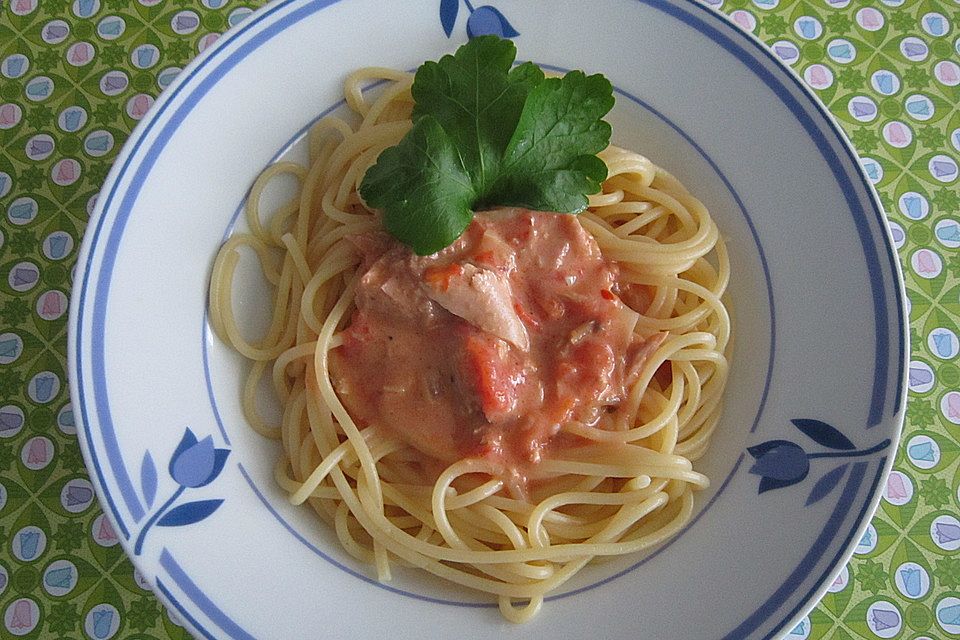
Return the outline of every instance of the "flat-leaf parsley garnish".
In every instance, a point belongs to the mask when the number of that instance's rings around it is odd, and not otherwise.
[[[548,78],[531,62],[513,66],[517,50],[512,42],[491,35],[475,38],[438,62],[425,62],[416,73],[412,89],[415,106],[412,114],[413,126],[400,143],[383,151],[362,180],[359,192],[369,206],[382,210],[385,229],[420,255],[431,254],[452,244],[468,226],[475,210],[497,206],[519,206],[542,211],[577,214],[586,208],[588,195],[598,192],[608,170],[597,154],[609,144],[610,125],[602,119],[614,105],[611,83],[604,76],[572,71],[560,78]]]

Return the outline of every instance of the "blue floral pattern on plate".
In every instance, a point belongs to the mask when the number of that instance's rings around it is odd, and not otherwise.
[[[469,12],[466,27],[468,37],[472,38],[482,35],[496,35],[503,38],[511,38],[520,35],[501,11],[489,4],[474,8],[470,0],[441,0],[439,11],[440,22],[447,37],[451,37],[462,3]]]
[[[890,445],[890,439],[886,439],[868,449],[858,450],[854,443],[833,426],[816,419],[793,419],[790,423],[815,442],[831,451],[809,453],[800,445],[788,440],[770,440],[748,448],[748,453],[756,460],[748,472],[761,477],[758,494],[800,483],[808,476],[812,460],[823,458],[843,458],[867,456],[879,452]],[[838,484],[849,465],[844,463],[826,472],[813,487],[804,506],[812,505],[828,495]]]
[[[168,464],[169,475],[180,487],[152,514],[138,534],[134,549],[134,555],[140,555],[147,532],[155,525],[165,527],[178,527],[196,523],[210,516],[222,503],[223,499],[212,499],[187,502],[171,509],[173,505],[186,489],[206,486],[218,477],[231,450],[214,448],[211,435],[199,441],[191,430],[187,427]],[[145,453],[141,466],[141,488],[148,509],[152,508],[155,500],[158,480],[156,467],[148,449]]]

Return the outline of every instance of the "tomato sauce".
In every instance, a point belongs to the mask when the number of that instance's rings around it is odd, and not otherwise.
[[[663,335],[644,340],[633,332],[637,314],[620,300],[616,265],[604,258],[594,238],[583,229],[576,216],[514,209],[478,213],[461,238],[447,249],[423,258],[381,232],[352,239],[363,257],[354,313],[343,334],[344,344],[331,352],[331,371],[339,397],[359,424],[377,424],[440,464],[476,456],[492,461],[504,476],[522,485],[532,466],[550,454],[561,441],[567,446],[576,439],[556,437],[563,424],[576,421],[591,425],[623,399],[645,358],[661,343]]]

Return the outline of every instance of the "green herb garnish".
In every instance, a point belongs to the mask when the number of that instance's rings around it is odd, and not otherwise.
[[[385,229],[420,255],[431,254],[452,244],[470,224],[474,210],[496,206],[516,206],[561,213],[579,213],[587,207],[587,196],[597,192],[607,175],[606,165],[596,155],[609,144],[611,126],[602,119],[614,104],[611,84],[604,76],[572,71],[561,78],[545,78],[541,69],[529,62],[513,66],[517,50],[511,41],[492,36],[480,36],[436,62],[425,62],[417,71],[412,89],[414,101],[413,127],[397,146],[386,149],[365,175],[359,190],[368,205],[382,210]]]

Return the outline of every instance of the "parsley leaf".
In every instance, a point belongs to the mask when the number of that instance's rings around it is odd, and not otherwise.
[[[608,146],[611,132],[610,124],[600,119],[613,107],[612,84],[601,75],[586,76],[582,71],[571,71],[562,78],[546,79],[530,93],[502,161],[498,180],[482,198],[482,204],[516,205],[543,211],[578,213],[586,208],[588,195],[598,192],[607,176],[606,164],[595,155]]]
[[[385,229],[420,255],[431,254],[453,243],[470,223],[475,208],[498,206],[519,206],[562,213],[577,213],[586,208],[588,195],[598,191],[607,174],[606,165],[595,155],[609,144],[610,126],[601,119],[613,106],[612,85],[602,76],[573,71],[560,78],[545,79],[542,71],[531,62],[512,66],[517,53],[513,43],[491,35],[476,38],[437,62],[425,62],[417,71],[412,89],[415,102],[412,130],[397,145],[385,150],[367,172],[360,186],[360,193],[369,206],[382,209]]]
[[[431,116],[425,116],[416,123],[401,143],[382,152],[376,165],[367,172],[361,187],[363,195],[372,205],[384,208],[385,214],[383,219],[386,230],[402,242],[412,247],[421,255],[428,255],[446,247],[459,237],[474,216],[471,207],[476,195],[470,177],[464,168],[454,142],[444,132],[437,120]]]
[[[479,193],[484,193],[488,184],[495,178],[502,157],[531,90],[544,79],[544,73],[530,62],[511,68],[517,52],[512,42],[491,35],[472,40],[453,55],[444,56],[439,62],[425,62],[417,71],[412,91],[414,100],[413,121],[430,114],[435,117],[461,153],[464,167],[473,179]]]

